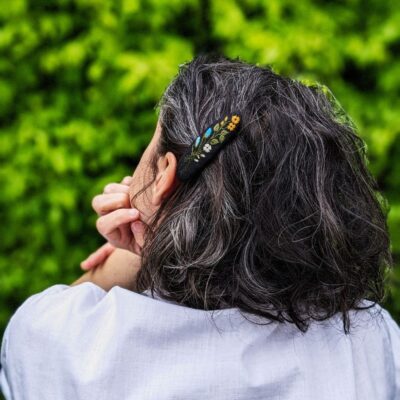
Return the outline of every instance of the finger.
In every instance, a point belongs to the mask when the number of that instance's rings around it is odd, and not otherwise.
[[[126,193],[111,193],[109,194],[103,194],[97,195],[93,198],[92,202],[92,206],[95,211],[100,215],[113,211],[117,209],[125,208],[129,208],[130,204],[129,195]]]
[[[115,193],[128,193],[129,191],[129,186],[127,185],[115,183],[110,183],[105,186],[103,192],[104,194]]]
[[[107,242],[102,246],[94,252],[87,257],[86,260],[82,261],[81,266],[84,269],[89,269],[102,263],[115,249],[115,247],[111,245],[111,244]]]
[[[80,265],[82,269],[87,271],[96,268],[106,261],[107,259],[115,249],[115,247],[110,244],[110,248],[108,251],[104,250],[100,251],[100,249],[90,255],[86,260],[82,261]]]
[[[138,220],[131,223],[131,229],[135,239],[135,242],[140,246],[138,247],[142,248],[144,244],[144,237],[146,229],[146,225],[142,222]]]
[[[121,184],[128,185],[130,185],[133,179],[133,177],[131,176],[126,176],[126,178],[125,176],[121,182]]]
[[[81,262],[81,267],[83,270],[87,270],[98,267],[99,265],[103,263],[114,250],[114,249],[113,245],[110,250],[103,249],[99,249],[97,250],[93,253],[89,255],[89,257],[85,260]]]
[[[130,228],[130,224],[128,223],[129,224],[120,225],[118,228],[120,235],[120,242],[123,243],[128,244],[132,242],[133,236],[132,232]]]
[[[102,235],[108,240],[108,235],[112,234],[119,226],[125,224],[130,223],[139,218],[139,211],[135,209],[130,208],[128,209],[118,209],[114,211],[102,216],[97,219],[96,223],[96,227],[99,233]]]
[[[116,248],[109,243],[106,243],[94,252],[87,257],[86,259],[81,262],[81,268],[85,270],[88,270],[104,262],[108,257],[115,249]]]

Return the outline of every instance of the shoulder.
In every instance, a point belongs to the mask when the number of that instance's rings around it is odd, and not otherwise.
[[[14,376],[28,362],[35,363],[44,350],[48,354],[59,349],[62,343],[66,343],[73,333],[78,332],[83,329],[85,321],[90,313],[94,311],[96,306],[107,293],[100,287],[90,282],[86,282],[75,286],[71,286],[64,284],[57,284],[29,297],[19,306],[10,319],[3,336],[1,347],[1,379],[2,389],[6,385],[6,381]],[[84,330],[87,330],[87,323]]]
[[[364,345],[359,347],[363,349],[363,357],[369,357],[369,364],[373,365],[376,360],[381,360],[382,367],[380,372],[376,371],[377,375],[382,374],[381,380],[388,379],[392,384],[393,393],[400,394],[400,327],[388,310],[379,304],[375,304],[369,301],[364,301],[364,305],[372,307],[368,309],[355,312],[356,331],[360,328],[359,333]],[[357,322],[362,322],[358,325],[357,326]]]
[[[91,282],[85,282],[81,284],[73,286],[63,284],[56,284],[46,289],[27,298],[17,309],[12,316],[7,326],[6,332],[8,335],[13,334],[13,338],[28,330],[32,333],[43,328],[47,330],[53,326],[60,327],[64,325],[67,320],[71,322],[81,319],[83,313],[98,303],[107,293],[103,289]]]
[[[28,321],[32,321],[32,327],[39,328],[42,322],[51,322],[55,323],[60,322],[60,318],[65,318],[65,313],[70,314],[74,310],[74,315],[78,316],[80,311],[84,310],[95,304],[105,296],[107,292],[91,282],[85,282],[75,286],[71,286],[64,284],[56,284],[40,292],[30,296],[20,305],[12,316],[8,324],[11,329],[22,328]]]
[[[393,349],[392,354],[396,367],[397,376],[399,380],[399,391],[400,389],[400,327],[398,324],[393,318],[389,311],[382,307],[378,306],[379,319],[385,333],[385,338],[388,348]]]
[[[381,341],[384,346],[388,349],[396,349],[397,353],[395,356],[400,357],[400,328],[397,322],[393,318],[389,311],[379,304],[365,299],[359,304],[360,309],[352,309],[349,314],[350,316],[351,326],[349,338],[353,338],[360,337],[370,342],[374,338]]]
[[[77,343],[77,339],[80,334],[83,345],[88,343],[90,335],[90,325],[86,323],[88,316],[95,311],[97,306],[108,292],[89,281],[75,286],[60,284],[54,285],[27,298],[17,309],[10,319],[6,327],[1,344],[1,360],[0,383],[3,392],[9,393],[12,388],[24,387],[23,382],[30,378],[27,376],[36,370],[38,366],[53,362],[64,362],[63,350]]]
[[[369,300],[364,300],[360,305],[366,309],[354,310],[351,311],[353,319],[356,323],[361,322],[361,327],[363,323],[371,324],[387,333],[388,336],[395,338],[400,337],[400,327],[394,319],[388,310],[378,303],[375,303]]]

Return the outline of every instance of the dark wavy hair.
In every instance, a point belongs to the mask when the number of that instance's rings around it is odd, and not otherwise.
[[[341,312],[345,334],[350,331],[349,310],[369,308],[385,299],[385,271],[393,265],[386,219],[388,206],[367,166],[365,142],[356,134],[354,125],[331,95],[320,85],[307,85],[275,73],[270,66],[258,66],[217,55],[203,54],[180,66],[178,74],[165,91],[158,105],[162,133],[151,166],[155,178],[157,171],[157,159],[170,150],[179,159],[198,134],[206,129],[209,124],[233,110],[238,110],[242,116],[242,127],[238,137],[222,149],[200,175],[180,185],[163,203],[148,225],[143,251],[142,266],[137,277],[136,288],[138,292],[149,289],[165,299],[196,309],[213,310],[236,307],[245,312],[263,317],[270,323],[274,321],[294,323],[302,332],[306,332],[312,319],[322,321]],[[370,306],[362,307],[363,299],[373,301]],[[134,196],[143,192],[153,181]]]

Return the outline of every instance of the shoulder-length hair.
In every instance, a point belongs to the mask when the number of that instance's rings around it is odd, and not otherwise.
[[[188,63],[181,65],[178,74],[166,90],[159,103],[161,136],[151,167],[155,178],[158,157],[170,151],[179,159],[198,134],[205,131],[209,124],[236,109],[242,115],[242,126],[238,137],[222,149],[197,177],[182,183],[163,203],[149,223],[142,255],[142,266],[137,277],[137,291],[155,290],[161,297],[195,309],[213,310],[236,307],[242,311],[263,317],[268,321],[291,322],[305,333],[311,320],[326,320],[340,311],[345,333],[350,329],[349,309],[362,309],[364,298],[373,302],[368,308],[383,300],[385,295],[385,271],[392,263],[387,225],[387,204],[367,166],[365,142],[357,135],[354,125],[334,100],[318,85],[306,85],[273,72],[271,67],[258,66],[220,56],[202,54]],[[135,196],[146,190],[150,183]]]

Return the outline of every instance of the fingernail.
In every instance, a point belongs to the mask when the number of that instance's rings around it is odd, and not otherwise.
[[[136,217],[139,216],[139,211],[136,209],[131,209],[130,211],[129,209],[129,214],[132,216]]]

